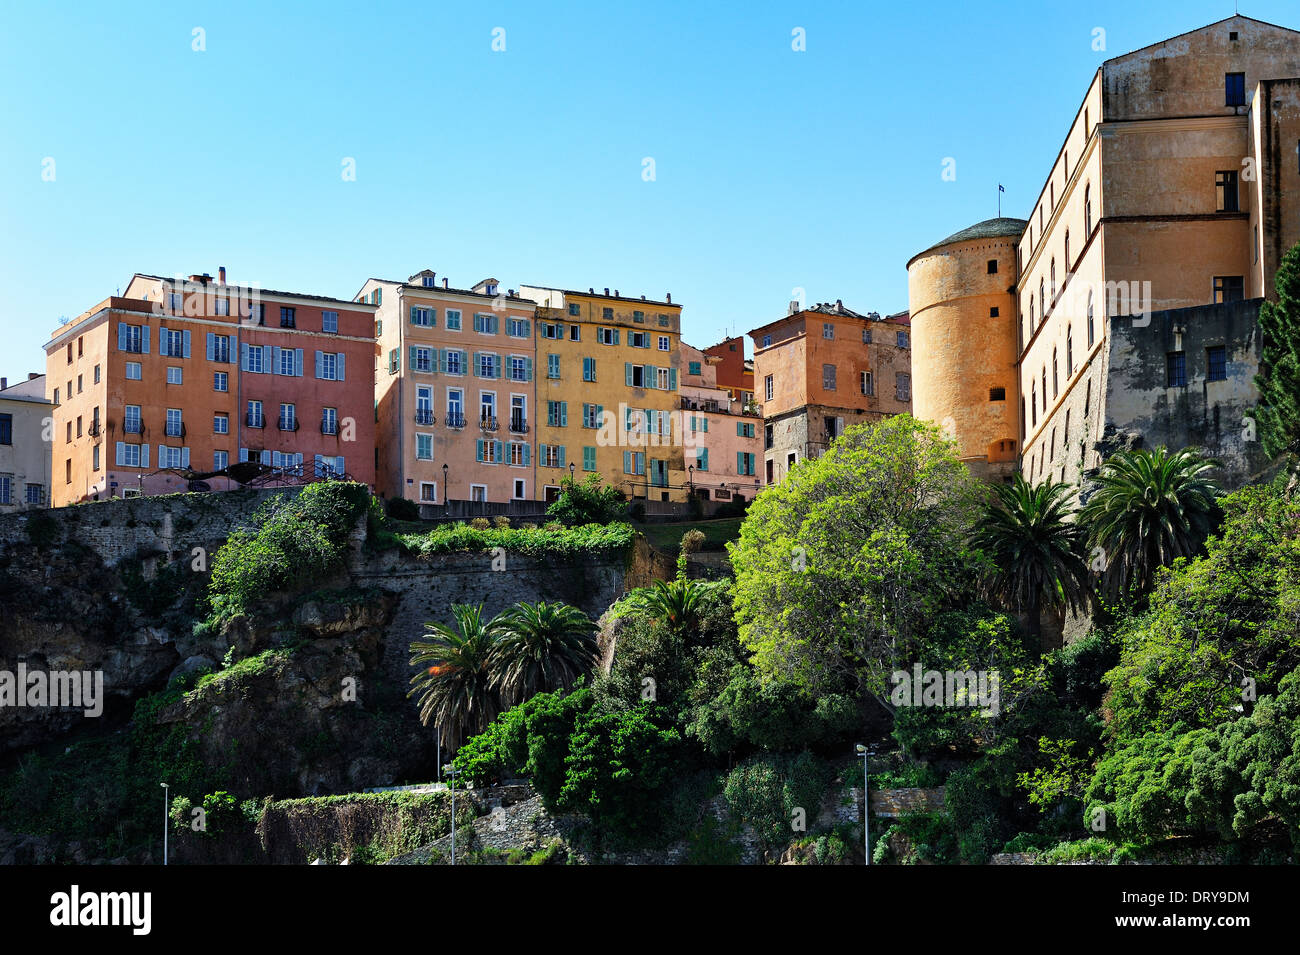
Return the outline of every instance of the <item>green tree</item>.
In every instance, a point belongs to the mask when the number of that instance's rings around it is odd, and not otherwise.
[[[1035,639],[1041,639],[1041,609],[1079,611],[1090,604],[1092,579],[1084,555],[1084,530],[1071,519],[1068,502],[1074,485],[1048,480],[1032,486],[1017,473],[1012,484],[995,485],[989,503],[976,529],[975,543],[989,557],[991,566],[984,582],[989,596],[1004,608],[1027,615],[1028,627]]]
[[[901,665],[910,666],[927,624],[942,606],[970,598],[969,583],[980,570],[979,555],[969,546],[977,507],[972,478],[955,456],[955,448],[933,427],[902,413],[875,424],[849,427],[821,457],[806,462],[755,499],[741,527],[740,540],[728,546],[735,575],[733,594],[740,637],[764,675],[797,681],[816,695],[865,689],[887,705],[889,673]]]
[[[582,526],[590,524],[609,524],[623,519],[625,511],[625,496],[617,488],[604,485],[599,474],[593,473],[580,482],[570,478],[562,478],[560,495],[547,507],[547,516],[568,526]]]
[[[497,618],[499,636],[493,645],[490,658],[491,684],[508,704],[517,703],[539,692],[570,688],[580,676],[590,671],[598,661],[598,651],[591,620],[579,608],[560,602],[543,602],[519,603]]]
[[[1102,587],[1111,598],[1142,595],[1152,589],[1158,569],[1181,557],[1193,557],[1211,531],[1218,513],[1219,486],[1207,475],[1219,462],[1204,456],[1199,449],[1187,448],[1172,453],[1163,447],[1152,450],[1118,451],[1109,458],[1095,479],[1099,485],[1079,513],[1079,522],[1089,529],[1089,543],[1102,549],[1107,565],[1102,577]]]
[[[654,586],[643,592],[643,608],[652,616],[663,621],[672,632],[679,635],[688,632],[697,622],[705,587],[697,582],[681,576],[669,582],[655,581]]]
[[[1284,255],[1274,276],[1274,284],[1277,300],[1263,303],[1259,320],[1262,337],[1259,371],[1255,379],[1260,395],[1260,402],[1257,412],[1260,439],[1269,456],[1300,451],[1300,244],[1296,244]]]
[[[500,632],[500,618],[485,619],[482,606],[452,605],[454,625],[431,622],[424,625],[431,638],[410,643],[411,665],[426,668],[411,679],[413,686],[408,696],[419,694],[420,718],[426,726],[432,721],[444,735],[444,741],[455,749],[464,737],[484,731],[499,711],[499,696],[493,685],[491,660]]]

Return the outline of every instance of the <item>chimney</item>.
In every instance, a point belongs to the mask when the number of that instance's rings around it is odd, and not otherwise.
[[[7,389],[8,383],[7,377],[0,377],[0,391]]]
[[[226,268],[223,266],[219,266],[219,283],[224,286],[226,283]]]
[[[42,373],[28,373],[28,381],[33,380],[40,377]]]
[[[619,289],[615,289],[614,294],[615,297],[620,297]]]
[[[838,311],[843,309],[842,302],[841,300],[837,299],[835,304]]]
[[[666,301],[669,305],[670,304],[672,303],[671,292],[667,292],[669,293],[666,293]]]
[[[610,293],[610,291],[609,287],[604,287],[604,294],[607,298],[608,297]]]
[[[590,287],[589,288],[589,294],[595,295],[594,294],[594,288]]]
[[[798,300],[791,300],[788,302],[787,315],[793,315],[797,313],[799,309],[799,305]]]
[[[449,279],[445,277],[443,279],[443,285],[444,289],[449,289]]]

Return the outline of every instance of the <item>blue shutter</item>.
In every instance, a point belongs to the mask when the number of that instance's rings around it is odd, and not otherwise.
[[[473,352],[473,363],[472,372],[475,376],[479,376],[480,368],[480,359],[481,353],[477,352]]]
[[[416,324],[417,310],[416,306],[412,305],[410,309],[410,320],[411,324]]]
[[[708,447],[700,449],[698,457],[698,465],[701,470],[708,470]]]
[[[737,436],[743,436],[743,430],[744,426],[741,422],[737,422],[736,427],[736,432]]]
[[[215,356],[215,340],[216,338],[215,333],[210,332],[206,334],[206,359],[210,361],[214,360]]]
[[[528,466],[530,462],[531,445],[525,442],[522,446],[523,451],[522,460],[524,466]]]
[[[318,350],[315,353],[315,377],[318,379],[322,378],[323,372],[323,353]]]
[[[504,443],[500,440],[493,441],[495,453],[494,456],[494,460],[499,463],[504,462]]]
[[[439,370],[445,374],[447,371],[447,358],[450,351],[449,349],[441,349],[439,352]]]
[[[631,457],[630,459],[631,452],[627,451],[623,451],[623,467],[624,473],[632,473],[631,468]]]
[[[119,441],[116,444],[116,453],[115,464],[118,466],[122,466],[124,462],[124,453],[125,442]]]
[[[476,459],[478,462],[482,462],[484,458],[484,439],[480,438],[476,440]]]
[[[416,357],[417,351],[417,347],[413,345],[409,346],[408,355],[408,367],[413,373],[417,368]]]
[[[673,369],[670,369],[669,380],[669,390],[677,390],[677,369]]]
[[[336,358],[337,376],[337,380],[341,381],[345,380],[345,355],[342,353],[337,353]]]
[[[250,350],[250,346],[246,343],[240,343],[240,366],[242,371],[249,372]]]
[[[613,340],[615,345],[619,345],[620,341],[620,330],[616,328],[613,332]]]
[[[140,463],[142,468],[146,468],[150,467],[149,445],[143,442],[140,446]]]
[[[737,452],[737,464],[738,474],[745,474],[745,454],[742,452]]]
[[[560,426],[563,427],[567,426],[567,401],[560,401]]]
[[[595,425],[598,429],[602,426],[603,410],[603,405],[597,404],[595,408]]]
[[[633,385],[633,380],[632,363],[625,363],[625,384],[630,387]]]
[[[533,359],[529,358],[525,359],[526,375],[526,381],[533,381]]]
[[[142,350],[143,354],[150,354],[150,327],[147,325],[143,325],[141,330]]]
[[[188,330],[183,330],[182,336],[183,340],[183,353],[182,357],[187,359],[191,357],[191,331],[187,329]]]
[[[183,446],[181,454],[181,466],[184,468],[189,468],[190,464],[190,448],[187,446]]]
[[[281,373],[281,355],[282,349],[278,346],[272,346],[271,374],[278,375]]]
[[[294,375],[297,377],[303,377],[303,367],[304,351],[301,347],[294,349]]]
[[[118,328],[118,349],[121,351],[126,351],[128,347],[128,326],[123,323],[119,323]]]

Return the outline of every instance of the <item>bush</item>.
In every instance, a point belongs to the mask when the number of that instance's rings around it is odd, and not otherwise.
[[[402,521],[416,521],[420,519],[419,504],[403,497],[394,497],[387,500],[385,504],[385,512],[390,519]]]
[[[445,553],[492,550],[497,547],[539,558],[579,556],[593,557],[627,550],[635,539],[635,532],[629,524],[591,525],[580,527],[566,527],[556,524],[545,527],[491,528],[485,518],[479,518],[471,525],[460,523],[438,525],[426,533],[396,534],[394,539],[407,551],[424,557]]]
[[[547,516],[567,526],[579,526],[591,524],[606,524],[621,520],[625,510],[625,499],[623,493],[616,488],[603,485],[600,475],[593,473],[580,483],[569,477],[562,480],[560,496],[547,507]]]
[[[484,531],[491,528],[491,524],[486,517],[475,517],[470,522],[470,527],[475,530]]]

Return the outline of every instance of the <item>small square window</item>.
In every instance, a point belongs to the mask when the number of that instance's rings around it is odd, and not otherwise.
[[[996,387],[990,389],[989,396],[989,401],[1006,401],[1006,392],[1004,387]]]
[[[999,307],[993,305],[990,309],[990,317],[999,317]]]
[[[987,261],[987,274],[998,274],[998,261],[995,259],[991,259]]]

